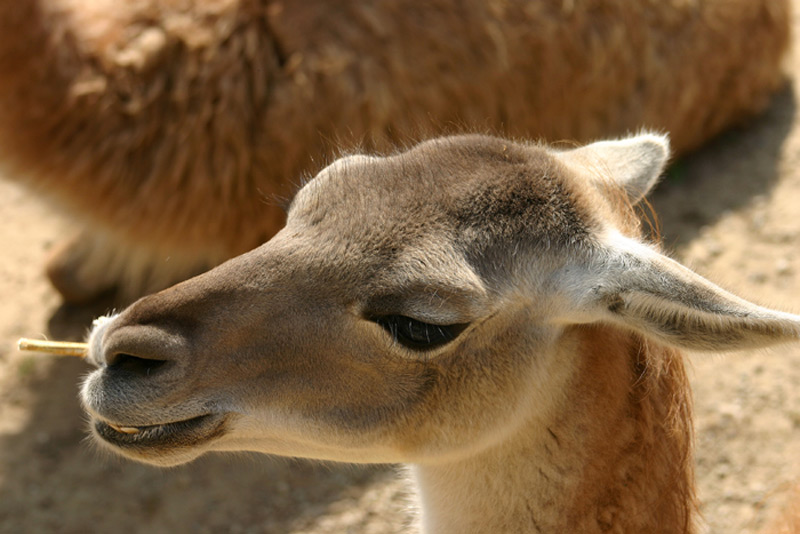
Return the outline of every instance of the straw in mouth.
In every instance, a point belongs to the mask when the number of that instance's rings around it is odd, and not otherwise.
[[[21,338],[18,342],[18,348],[22,351],[30,351],[43,352],[52,354],[85,358],[88,351],[88,344],[77,342],[63,342],[31,339],[25,338]]]

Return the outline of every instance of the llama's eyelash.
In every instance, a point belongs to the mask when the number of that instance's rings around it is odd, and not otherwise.
[[[469,325],[465,323],[459,324],[441,325],[428,323],[403,315],[392,314],[375,317],[371,319],[386,330],[396,342],[410,349],[421,351],[437,348],[454,340]]]

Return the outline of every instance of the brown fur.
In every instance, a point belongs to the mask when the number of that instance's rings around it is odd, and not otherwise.
[[[588,140],[648,127],[670,132],[677,153],[694,148],[724,128],[761,109],[781,80],[780,60],[788,45],[788,0],[626,0],[467,2],[454,7],[452,0],[371,2],[282,2],[266,0],[92,0],[2,0],[0,11],[0,148],[7,176],[25,181],[78,216],[90,229],[50,263],[50,276],[68,300],[82,300],[120,282],[128,297],[159,288],[261,244],[281,227],[284,215],[274,198],[290,198],[301,175],[315,171],[332,156],[334,146],[386,149],[399,142],[463,128],[502,132],[514,136]]]

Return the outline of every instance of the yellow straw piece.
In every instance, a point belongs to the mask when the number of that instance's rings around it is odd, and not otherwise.
[[[35,351],[67,356],[86,357],[88,350],[88,344],[76,342],[62,342],[21,338],[18,342],[18,348],[22,351]]]

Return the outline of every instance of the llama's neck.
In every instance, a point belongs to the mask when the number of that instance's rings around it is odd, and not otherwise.
[[[507,442],[458,463],[415,465],[414,472],[421,498],[423,533],[536,532],[692,532],[694,500],[688,389],[680,355],[660,347],[647,347],[640,339],[605,328],[576,329],[580,351],[578,371],[563,404],[547,422],[535,421]]]

